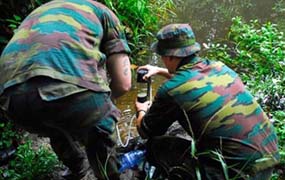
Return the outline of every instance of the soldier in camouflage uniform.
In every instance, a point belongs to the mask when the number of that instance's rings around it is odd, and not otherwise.
[[[178,176],[171,177],[171,172],[180,172],[180,177],[186,174],[194,179],[198,177],[197,169],[199,169],[202,179],[226,179],[226,175],[231,179],[269,179],[272,173],[273,168],[279,161],[277,138],[273,126],[260,106],[246,89],[237,73],[219,61],[213,61],[199,57],[200,45],[195,41],[195,37],[191,28],[188,24],[171,24],[162,28],[157,35],[158,41],[152,45],[152,50],[161,56],[166,69],[149,65],[143,66],[138,69],[146,69],[150,70],[143,78],[147,78],[153,75],[162,75],[169,79],[160,86],[153,102],[149,108],[148,102],[144,103],[136,102],[138,131],[142,137],[150,139],[148,144],[149,158],[168,173],[169,178],[177,179]],[[193,139],[187,145],[184,140],[175,139],[182,144],[173,142],[173,138],[163,136],[171,124],[177,120]]]
[[[22,23],[2,53],[0,63],[0,107],[7,112],[15,123],[31,132],[50,137],[52,147],[59,157],[72,173],[69,177],[79,179],[85,177],[88,169],[84,152],[78,142],[82,142],[85,146],[89,162],[96,175],[99,179],[113,179],[118,179],[117,161],[114,155],[114,135],[115,125],[120,115],[119,111],[113,104],[111,99],[119,97],[128,91],[131,86],[131,75],[129,57],[130,50],[127,43],[123,27],[114,13],[105,6],[93,0],[55,0],[41,6],[32,12]]]

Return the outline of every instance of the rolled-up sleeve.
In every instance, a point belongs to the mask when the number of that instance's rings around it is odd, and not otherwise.
[[[128,54],[130,53],[130,49],[127,42],[124,30],[122,25],[116,16],[112,11],[108,10],[107,9],[103,16],[102,23],[104,30],[104,34],[101,48],[104,53],[108,56],[112,54],[119,53],[124,53]]]

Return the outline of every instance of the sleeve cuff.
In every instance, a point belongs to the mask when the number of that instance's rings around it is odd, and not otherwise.
[[[111,40],[107,42],[106,41],[103,48],[106,55],[109,56],[116,53],[123,53],[130,54],[131,51],[128,45],[126,40],[122,39],[113,39],[115,40]]]

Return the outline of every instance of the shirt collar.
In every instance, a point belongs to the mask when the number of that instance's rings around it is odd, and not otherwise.
[[[188,56],[182,59],[178,66],[177,66],[176,70],[177,70],[181,69],[184,65],[189,64],[194,64],[202,60],[201,59],[199,56],[198,56],[194,54],[195,55]]]

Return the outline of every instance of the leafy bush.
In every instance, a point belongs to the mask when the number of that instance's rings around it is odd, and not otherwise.
[[[47,178],[48,175],[54,171],[54,170],[59,164],[57,157],[49,148],[42,146],[37,150],[32,149],[32,145],[31,141],[27,141],[26,143],[19,146],[18,146],[15,157],[14,159],[10,161],[8,166],[6,167],[1,167],[0,170],[0,174],[3,174],[4,178],[8,180],[15,180],[38,179],[42,179]]]
[[[272,179],[273,180],[277,180],[284,179],[285,177],[285,126],[284,122],[285,118],[285,111],[276,111],[272,113],[272,115],[274,122],[275,127],[277,127],[276,130],[278,138],[280,154],[281,156],[281,163],[278,165],[277,170],[274,175]]]
[[[5,149],[10,147],[20,140],[21,136],[19,132],[17,131],[15,131],[13,124],[10,122],[4,122],[0,123],[0,150]]]
[[[49,147],[43,146],[37,149],[33,149],[32,144],[30,140],[25,141],[28,137],[24,138],[24,134],[22,130],[16,129],[13,124],[9,121],[5,115],[1,113],[0,131],[0,156],[1,154],[0,163],[0,179],[15,180],[38,179],[42,179],[50,175],[56,167],[60,165],[56,155]]]
[[[283,111],[276,111],[272,113],[273,118],[275,126],[279,128],[276,129],[279,140],[279,144],[282,152],[281,156],[283,156],[284,161],[285,159],[285,126],[284,122],[285,118],[285,112]]]

